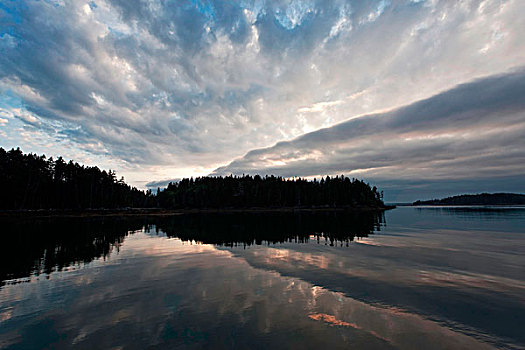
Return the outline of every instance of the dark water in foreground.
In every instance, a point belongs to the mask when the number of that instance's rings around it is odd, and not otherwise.
[[[525,209],[401,208],[386,212],[384,216],[371,214],[261,215],[194,215],[165,218],[121,218],[0,221],[2,242],[0,250],[0,348],[119,348],[130,349],[174,347],[183,348],[287,348],[442,349],[525,348]]]

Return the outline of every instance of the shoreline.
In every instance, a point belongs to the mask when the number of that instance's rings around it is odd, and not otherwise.
[[[473,208],[496,207],[525,207],[525,204],[419,204],[415,205],[413,204],[411,205],[397,205],[400,206],[421,207],[469,207]]]
[[[103,209],[83,209],[79,210],[73,209],[62,209],[58,210],[48,209],[26,210],[10,210],[0,211],[0,218],[35,218],[58,217],[93,217],[116,216],[166,216],[192,214],[196,214],[221,213],[225,214],[242,213],[289,213],[332,212],[337,212],[376,211],[380,212],[396,208],[394,205],[386,205],[383,207],[368,207],[364,206],[350,207],[284,207],[266,208],[262,207],[242,208],[227,208],[173,209],[149,208]]]

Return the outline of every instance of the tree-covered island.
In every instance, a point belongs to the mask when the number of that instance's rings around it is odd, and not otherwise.
[[[479,206],[492,205],[496,206],[507,205],[525,205],[525,194],[505,193],[482,193],[480,194],[470,194],[460,195],[439,199],[435,199],[423,201],[419,200],[412,204],[416,206],[423,205],[450,206],[465,206],[472,205]]]
[[[159,189],[155,192],[140,190],[125,183],[123,178],[118,179],[115,172],[102,170],[97,167],[85,166],[72,161],[66,162],[60,157],[55,159],[30,153],[25,155],[19,148],[7,151],[0,147],[0,210],[71,209],[75,210],[94,209],[140,208],[187,209],[211,209],[215,210],[257,208],[277,209],[284,208],[308,208],[312,209],[335,208],[345,208],[386,209],[382,197],[382,192],[363,181],[342,176],[328,177],[311,181],[299,178],[288,179],[274,176],[213,176],[185,179],[171,183],[164,189]]]

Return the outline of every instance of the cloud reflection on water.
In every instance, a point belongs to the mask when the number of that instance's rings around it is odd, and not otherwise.
[[[166,235],[151,225],[120,240],[118,252],[82,265],[32,277],[30,283],[4,285],[0,290],[0,347],[19,346],[32,347],[55,346],[59,348],[75,346],[84,347],[207,347],[283,347],[450,348],[519,347],[523,342],[519,321],[525,311],[522,251],[525,247],[521,232],[512,228],[525,220],[514,217],[514,223],[505,223],[506,217],[477,224],[484,229],[472,231],[454,216],[446,216],[446,224],[457,229],[443,229],[439,213],[403,208],[387,213],[387,227],[364,240],[375,244],[351,244],[347,247],[318,244],[315,239],[299,244],[287,240],[273,245],[227,246],[196,244]]]
[[[440,347],[470,347],[483,348],[483,343],[413,314],[369,305],[302,280],[283,276],[275,272],[251,267],[244,259],[232,256],[229,252],[217,250],[212,245],[187,245],[177,239],[157,238],[138,233],[127,238],[119,254],[110,266],[86,266],[75,273],[61,272],[34,283],[6,286],[0,292],[2,304],[8,299],[24,303],[27,313],[21,313],[18,307],[0,338],[4,347],[22,340],[26,344],[30,343],[27,332],[51,320],[50,332],[62,334],[57,344],[49,333],[44,339],[60,348],[72,345],[86,347],[95,346],[110,347],[129,344],[128,335],[132,333],[136,346],[169,345],[175,346],[203,344],[235,344],[241,347],[248,346],[255,341],[262,345],[293,343],[298,346],[349,346],[385,348],[396,347],[409,348],[421,341],[432,342]],[[339,325],[356,325],[345,331],[330,328],[328,324],[312,322],[312,314],[332,315],[333,319],[322,316],[323,321],[338,320]],[[22,292],[7,296],[8,290]]]

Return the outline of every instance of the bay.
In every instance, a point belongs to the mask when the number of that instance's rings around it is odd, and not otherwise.
[[[446,349],[525,348],[525,208],[491,208],[399,207],[382,214],[369,212],[276,214],[197,214],[168,217],[120,217],[41,219],[4,219],[1,223],[2,241],[0,279],[0,347],[16,349],[39,348],[116,348],[131,349],[175,347],[180,348],[293,348]]]

